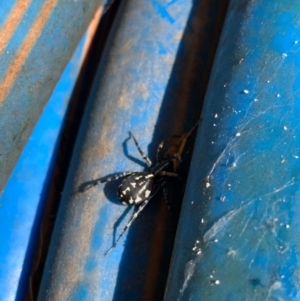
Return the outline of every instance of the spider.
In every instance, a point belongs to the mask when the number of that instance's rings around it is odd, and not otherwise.
[[[119,201],[124,205],[131,206],[139,205],[138,209],[131,217],[121,233],[111,247],[103,254],[106,255],[114,248],[131,225],[148,203],[157,193],[161,189],[163,189],[163,194],[171,215],[171,211],[168,199],[168,193],[166,185],[165,177],[178,177],[177,169],[178,169],[183,151],[188,138],[198,125],[200,120],[199,119],[190,131],[180,136],[173,136],[164,140],[159,144],[156,155],[156,163],[154,166],[150,159],[144,153],[140,147],[134,135],[130,132],[129,133],[135,144],[142,158],[149,169],[149,171],[140,172],[126,171],[108,178],[102,178],[82,184],[79,190],[82,192],[101,183],[105,183],[117,180],[118,179],[123,178],[117,193]],[[165,145],[169,142],[169,147]],[[172,166],[173,170],[169,171]]]

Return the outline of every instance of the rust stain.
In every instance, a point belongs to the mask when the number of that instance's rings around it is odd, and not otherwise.
[[[29,32],[16,55],[13,61],[9,67],[3,79],[0,83],[0,89],[1,93],[0,98],[0,106],[3,102],[15,80],[37,40],[41,32],[53,10],[58,0],[46,0],[38,15]]]
[[[32,1],[33,0],[18,0],[11,11],[6,20],[4,24],[0,30],[0,55],[11,38],[22,18],[27,10],[27,9]]]
[[[119,98],[117,102],[117,107],[121,109],[128,109],[130,108],[130,104],[131,104],[129,100],[133,98],[127,93],[126,88],[123,88],[120,94]]]

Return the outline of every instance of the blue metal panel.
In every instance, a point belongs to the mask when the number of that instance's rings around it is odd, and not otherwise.
[[[198,300],[240,300],[299,300],[299,260],[300,250],[299,231],[300,201],[299,195],[300,147],[299,133],[300,119],[300,67],[299,36],[300,2],[295,0],[273,2],[267,1],[231,0],[206,97],[202,117],[202,125],[198,133],[186,192],[183,205],[165,300]]]
[[[70,62],[67,66],[63,74],[30,137],[0,197],[0,247],[0,292],[0,300],[23,300],[28,289],[30,268],[32,268],[33,258],[39,235],[41,219],[49,187],[49,182],[52,176],[52,172],[57,154],[57,148],[65,114],[82,61],[83,53],[86,41],[86,34],[82,39]]]
[[[126,170],[142,170],[138,153],[133,143],[129,138],[128,131],[132,131],[145,151],[153,158],[158,144],[162,139],[174,134],[179,134],[189,129],[200,116],[201,98],[204,94],[205,87],[224,10],[224,1],[221,6],[217,1],[200,1],[192,7],[191,1],[183,0],[169,2],[153,0],[154,1],[128,0],[121,5],[90,97],[74,152],[55,227],[38,300],[162,300],[174,235],[171,228],[167,208],[161,197],[150,202],[117,246],[106,257],[104,254],[122,230],[134,210],[118,204],[116,191],[119,183],[112,182],[104,186],[99,185],[81,193],[76,193],[82,184],[97,178]],[[177,202],[176,194],[181,195],[182,185],[175,182],[174,191],[170,189],[170,193]],[[193,71],[201,67],[204,73],[195,77]],[[204,21],[198,17],[200,12]]]
[[[101,2],[100,0],[85,1],[81,0],[76,1],[70,0],[17,0],[13,1],[1,1],[0,6],[0,92],[0,142],[0,191],[2,190],[7,179],[28,137],[66,64],[70,58],[79,40]]]

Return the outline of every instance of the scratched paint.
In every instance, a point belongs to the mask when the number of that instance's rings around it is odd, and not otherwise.
[[[300,253],[299,230],[300,198],[299,159],[300,97],[299,93],[300,75],[299,63],[300,55],[298,42],[300,31],[299,20],[300,5],[298,1],[284,1],[273,6],[269,1],[232,0],[230,4],[207,93],[202,116],[202,123],[198,135],[188,182],[165,300],[198,300],[246,300],[251,301],[270,300],[299,300],[299,257]],[[196,240],[201,250],[200,255],[194,250]]]
[[[0,136],[1,143],[0,148],[0,190],[2,190],[7,179],[34,125],[65,66],[101,2],[101,0],[87,1],[59,0],[21,0],[8,3],[0,3],[0,62],[1,66],[0,75],[0,123],[1,127]]]

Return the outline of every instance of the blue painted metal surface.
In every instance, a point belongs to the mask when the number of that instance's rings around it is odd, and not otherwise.
[[[85,1],[61,0],[16,0],[12,1],[1,1],[0,6],[0,102],[0,167],[0,190],[1,192],[13,168],[28,138],[30,133],[61,74],[98,7],[103,2],[99,0]]]
[[[37,246],[37,242],[39,237],[40,225],[47,196],[50,182],[57,154],[57,148],[60,138],[60,134],[69,101],[81,66],[86,39],[86,34],[82,39],[70,62],[67,66],[63,74],[30,137],[0,197],[0,227],[2,230],[0,233],[0,291],[0,300],[23,300],[28,288],[30,271],[32,267],[34,254]]]
[[[202,125],[198,133],[178,231],[165,300],[198,300],[252,300],[299,300],[299,263],[300,247],[299,243],[300,187],[299,177],[300,165],[300,142],[299,138],[300,114],[300,71],[299,66],[300,58],[299,45],[300,29],[299,25],[300,11],[300,1],[280,1],[275,3],[265,0],[256,1],[240,0],[231,0],[209,85],[202,114]]]
[[[192,6],[192,1],[182,0],[169,2],[161,1],[144,1],[128,0],[121,5],[92,91],[73,155],[72,161],[58,214],[38,300],[162,300],[174,236],[171,228],[167,207],[161,196],[151,201],[126,234],[117,247],[106,256],[104,254],[122,230],[134,209],[119,204],[117,200],[117,187],[119,183],[112,182],[104,186],[99,185],[79,194],[78,189],[82,184],[100,177],[126,170],[140,170],[144,169],[133,141],[129,139],[128,131],[132,131],[144,149],[153,160],[158,143],[163,139],[173,134],[180,134],[189,129],[199,117],[203,97],[217,39],[220,23],[216,27],[216,21],[221,22],[225,7],[216,1],[200,1]],[[177,201],[176,194],[182,195],[182,185],[176,181],[169,193]],[[193,71],[201,67],[204,73],[195,76]],[[199,13],[205,18],[199,20]],[[177,209],[179,204],[173,203]]]

